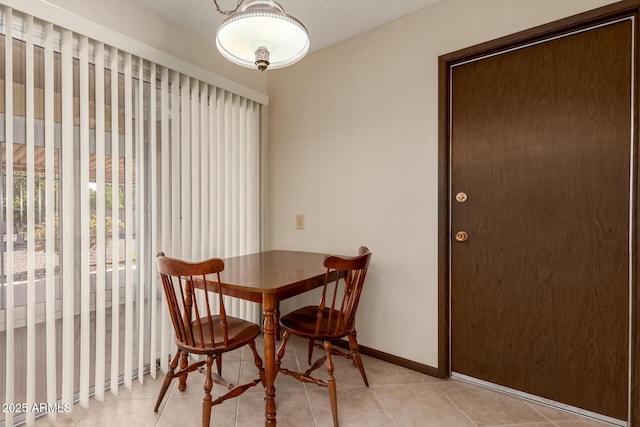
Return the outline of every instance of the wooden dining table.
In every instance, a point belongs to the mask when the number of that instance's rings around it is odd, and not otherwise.
[[[221,274],[222,292],[227,295],[262,304],[264,319],[264,356],[266,405],[265,410],[265,426],[276,426],[276,407],[275,402],[276,392],[274,384],[277,375],[275,342],[279,319],[279,302],[285,299],[324,285],[326,270],[323,264],[326,254],[295,251],[273,250],[224,259],[225,267]]]

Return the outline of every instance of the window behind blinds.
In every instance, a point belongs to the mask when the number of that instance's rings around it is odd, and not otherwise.
[[[0,401],[34,403],[78,403],[87,407],[91,392],[101,401],[107,389],[116,395],[121,381],[127,389],[147,368],[156,376],[156,359],[164,371],[173,348],[171,332],[155,270],[155,255],[162,250],[168,255],[192,260],[239,255],[259,251],[260,104],[178,71],[5,6],[0,23],[0,142],[2,149],[0,184],[0,321],[0,385]],[[235,315],[259,322],[258,306],[240,301],[228,302]],[[38,414],[28,410],[26,414],[2,413],[6,426],[25,420],[30,425]]]

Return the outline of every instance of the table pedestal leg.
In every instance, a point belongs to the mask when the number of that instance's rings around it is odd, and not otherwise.
[[[266,294],[263,297],[264,329],[264,353],[266,385],[265,389],[266,397],[265,422],[265,426],[276,426],[275,388],[274,384],[277,373],[276,371],[275,348],[275,316],[276,302],[274,296]]]

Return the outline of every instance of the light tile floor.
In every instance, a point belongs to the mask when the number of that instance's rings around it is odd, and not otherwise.
[[[570,413],[506,395],[458,380],[441,380],[372,358],[363,356],[370,385],[368,389],[363,386],[358,370],[346,359],[335,357],[335,375],[338,387],[339,420],[341,426],[452,427],[480,426],[523,427],[591,427],[608,425]],[[139,427],[201,426],[201,402],[204,376],[196,372],[189,376],[187,391],[180,392],[173,382],[157,414],[152,411],[162,379],[160,372],[155,380],[146,374],[143,385],[135,381],[131,391],[121,386],[117,397],[107,391],[104,403],[92,399],[89,408],[75,407],[71,415],[59,415],[55,422],[45,417],[36,421],[36,426],[75,426],[80,427],[125,426]],[[327,390],[312,384],[304,384],[280,374],[276,381],[277,425],[298,427],[315,426],[332,426],[332,419]],[[252,427],[264,425],[264,395],[259,385],[237,398],[213,407],[211,426],[230,427]],[[234,383],[245,382],[257,376],[250,350],[246,348],[230,353],[223,358],[223,376]],[[287,348],[283,367],[306,366],[306,342],[292,338]],[[215,397],[221,390],[216,384],[213,391]],[[257,342],[260,352],[262,342]]]

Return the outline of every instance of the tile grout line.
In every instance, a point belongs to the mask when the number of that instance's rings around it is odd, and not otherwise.
[[[432,387],[433,387],[446,399],[459,411],[464,415],[464,417],[468,419],[474,426],[478,427],[478,424],[473,421],[468,415],[468,414],[459,407],[451,398],[432,382],[431,383]]]
[[[167,404],[170,399],[170,398],[173,393],[173,387],[171,387],[171,388],[171,390],[167,390],[168,394],[165,394],[165,397],[166,401],[162,402],[162,406],[163,407],[159,408],[158,417],[155,422],[154,427],[158,426],[163,415]],[[174,384],[170,384],[170,386],[174,386],[172,385]],[[157,400],[157,395],[156,398]]]
[[[91,402],[89,406],[85,412],[75,424],[74,422],[74,426],[79,426],[81,422],[82,422],[89,412],[89,411],[95,407],[95,402],[93,402],[89,401]],[[103,401],[102,403],[104,403]],[[74,405],[75,407],[75,404]]]
[[[371,387],[367,387],[374,395],[376,399],[381,406],[384,412],[391,421],[395,427],[399,427],[382,401],[379,397],[376,391]]]
[[[170,400],[173,395],[176,388],[175,383],[172,379],[167,390],[159,408],[158,417],[156,421],[155,426],[157,426],[162,418],[165,410]],[[162,380],[163,382],[166,375],[164,372],[162,376]],[[157,401],[157,395],[156,398]]]
[[[525,405],[531,409],[536,413],[541,416],[545,419],[550,423],[557,427],[559,425],[554,421],[549,418],[550,417],[545,416],[542,412],[538,411],[536,407],[528,403],[531,403],[525,400],[524,401]]]

